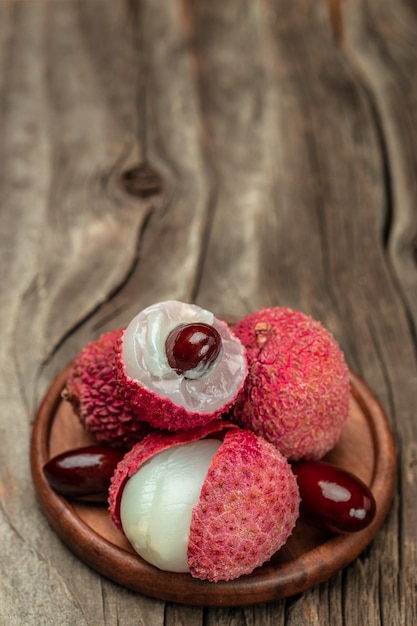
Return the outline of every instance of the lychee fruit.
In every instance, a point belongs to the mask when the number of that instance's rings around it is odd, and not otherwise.
[[[128,325],[118,342],[116,361],[119,384],[125,396],[135,411],[154,427],[171,430],[182,430],[206,424],[218,418],[231,407],[243,385],[247,372],[247,362],[244,348],[226,323],[218,319],[210,312],[196,305],[173,301],[167,301],[152,305],[140,312]]]
[[[100,442],[122,447],[129,447],[141,439],[150,432],[151,428],[147,423],[140,419],[126,400],[120,393],[120,389],[116,379],[114,363],[116,342],[122,334],[124,329],[118,329],[104,333],[96,340],[91,342],[80,352],[71,365],[62,396],[65,400],[69,401],[85,429],[94,435],[95,439]]]
[[[235,426],[217,421],[200,428],[174,433],[152,433],[130,450],[119,464],[112,479],[109,494],[109,510],[116,525],[123,531],[134,548],[144,559],[161,569],[178,572],[190,572],[193,577],[214,582],[234,579],[250,572],[267,561],[281,548],[293,531],[298,516],[299,493],[296,479],[287,460],[273,445],[249,431],[242,430]]]
[[[245,385],[232,411],[230,418],[241,426],[250,429],[271,442],[290,460],[317,460],[333,448],[340,436],[349,412],[350,387],[349,374],[342,350],[332,335],[317,321],[299,311],[283,307],[271,307],[252,313],[235,324],[234,332],[246,348],[249,370]]]

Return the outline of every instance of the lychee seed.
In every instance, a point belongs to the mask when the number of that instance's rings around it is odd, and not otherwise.
[[[182,374],[187,378],[198,378],[204,374],[215,364],[222,350],[222,342],[220,334],[213,326],[203,323],[191,323],[189,324],[180,324],[169,333],[165,344],[165,348],[169,365],[180,375]]]

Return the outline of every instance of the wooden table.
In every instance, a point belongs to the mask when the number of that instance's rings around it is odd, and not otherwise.
[[[0,622],[5,625],[88,624],[198,625],[407,625],[417,624],[417,338],[417,4],[406,0],[359,0],[310,2],[306,0],[130,0],[0,0],[0,248],[2,275],[0,290],[0,429],[0,525],[2,552],[0,563]],[[370,547],[350,566],[321,585],[292,599],[242,608],[204,608],[166,603],[131,592],[98,575],[73,555],[56,536],[39,507],[30,477],[29,442],[36,408],[52,380],[86,343],[106,330],[124,325],[144,306],[166,298],[192,301],[217,312],[240,316],[267,305],[287,305],[313,315],[336,335],[350,364],[376,392],[388,415],[395,435],[399,465],[397,491],[389,516]]]

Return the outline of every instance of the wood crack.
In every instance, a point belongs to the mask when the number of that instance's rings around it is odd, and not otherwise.
[[[326,0],[327,7],[329,18],[330,25],[333,35],[334,39],[336,43],[341,44],[343,40],[344,31],[343,14],[342,10],[343,8],[343,0]]]

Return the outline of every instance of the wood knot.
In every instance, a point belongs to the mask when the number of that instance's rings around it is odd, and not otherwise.
[[[162,190],[162,182],[160,177],[155,170],[143,163],[129,169],[124,172],[120,177],[120,183],[125,192],[137,197],[144,198],[151,197],[149,196],[160,194]]]

